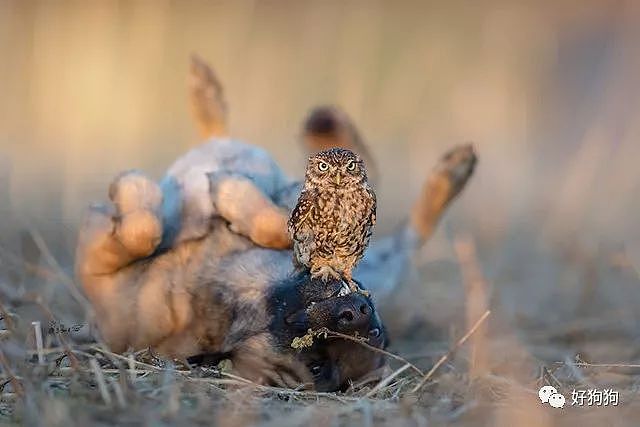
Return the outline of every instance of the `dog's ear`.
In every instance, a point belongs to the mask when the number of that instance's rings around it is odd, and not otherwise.
[[[305,331],[310,328],[309,316],[306,309],[301,309],[289,315],[285,319],[285,323],[294,328],[303,331]]]

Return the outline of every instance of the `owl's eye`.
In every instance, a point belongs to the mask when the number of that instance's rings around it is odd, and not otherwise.
[[[320,162],[318,165],[318,169],[322,172],[326,172],[329,168],[329,166],[328,164],[324,162]]]
[[[350,161],[347,165],[346,169],[351,172],[355,171],[356,169],[356,163],[354,161]]]

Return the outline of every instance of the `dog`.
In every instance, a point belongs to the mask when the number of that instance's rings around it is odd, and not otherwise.
[[[81,229],[76,256],[76,269],[79,280],[95,310],[97,324],[106,343],[114,352],[151,347],[164,356],[182,359],[204,355],[219,359],[228,358],[239,375],[258,383],[295,387],[304,384],[318,390],[337,390],[366,373],[380,368],[385,363],[381,355],[352,343],[346,344],[340,340],[320,340],[308,348],[297,350],[291,347],[292,340],[312,329],[326,328],[342,333],[374,338],[368,343],[382,349],[386,343],[385,332],[371,300],[346,292],[347,285],[339,281],[320,283],[305,275],[291,275],[290,252],[259,247],[230,229],[228,223],[220,218],[212,220],[209,234],[201,239],[186,241],[161,253],[154,253],[162,235],[162,219],[158,217],[154,205],[161,198],[157,184],[137,172],[118,176],[111,186],[112,205],[92,205]],[[344,353],[358,352],[358,363],[349,363]]]
[[[96,321],[104,341],[116,352],[151,347],[164,356],[194,361],[230,359],[237,373],[254,382],[289,387],[304,385],[323,391],[339,390],[385,367],[380,353],[346,339],[315,337],[307,348],[292,348],[294,339],[324,328],[365,339],[368,345],[382,350],[388,343],[386,332],[371,298],[348,292],[344,283],[335,280],[325,284],[312,280],[306,272],[292,274],[290,243],[286,230],[287,202],[296,193],[297,183],[286,179],[265,151],[227,139],[224,117],[200,114],[198,120],[218,120],[206,130],[220,132],[176,161],[160,184],[133,170],[117,177],[109,188],[110,203],[91,206],[80,231],[76,254],[76,275],[94,309]],[[373,243],[354,277],[364,289],[371,287],[374,294],[393,289],[401,280],[400,274],[411,255],[427,240],[443,213],[471,176],[476,160],[471,146],[460,146],[447,153],[428,176],[422,193],[411,211],[407,225],[389,238]],[[227,146],[221,153],[260,153],[255,164],[269,164],[263,178],[270,182],[273,174],[283,186],[264,187],[241,158],[235,168],[217,158],[222,140]],[[220,103],[221,94],[200,98]],[[223,162],[226,170],[214,170]]]

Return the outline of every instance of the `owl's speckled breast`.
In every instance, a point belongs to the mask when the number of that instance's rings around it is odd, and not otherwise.
[[[353,263],[360,259],[368,243],[368,237],[371,233],[371,225],[370,220],[372,205],[370,196],[363,187],[347,191],[343,189],[335,191],[328,190],[320,192],[318,195],[316,208],[313,212],[313,222],[314,242],[319,255],[326,257],[347,257],[352,256],[356,258]]]

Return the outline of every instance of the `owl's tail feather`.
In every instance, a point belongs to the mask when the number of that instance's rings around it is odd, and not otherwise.
[[[202,58],[194,53],[191,58],[188,80],[189,101],[192,115],[199,130],[200,136],[204,139],[215,137],[221,138],[228,137],[228,123],[227,121],[228,109],[222,85],[212,68]]]

